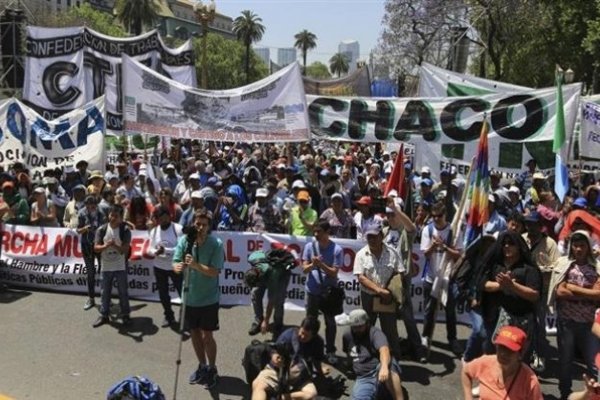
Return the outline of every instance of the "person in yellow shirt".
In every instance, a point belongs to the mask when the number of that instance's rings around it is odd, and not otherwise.
[[[298,204],[291,209],[289,219],[289,234],[296,236],[313,236],[313,227],[318,218],[317,211],[310,207],[310,196],[307,190],[301,190],[297,193],[296,197]]]

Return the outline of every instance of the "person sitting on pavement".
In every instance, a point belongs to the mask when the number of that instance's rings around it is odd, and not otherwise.
[[[319,320],[311,316],[307,316],[302,321],[299,328],[290,328],[283,332],[277,340],[276,344],[287,347],[290,351],[290,365],[289,382],[293,389],[288,398],[308,400],[316,398],[317,390],[311,378],[314,371],[329,375],[330,367],[323,363],[324,357],[324,341],[318,334],[320,327]],[[252,384],[252,399],[265,399],[267,392],[277,389],[278,382],[271,380],[272,374],[261,372]]]
[[[473,400],[473,381],[477,380],[479,384],[479,398],[486,400],[542,400],[541,387],[536,375],[521,359],[521,353],[527,340],[527,336],[523,330],[517,327],[507,325],[500,329],[494,341],[496,348],[496,355],[485,355],[467,363],[463,367],[461,375],[462,386],[465,400]]]
[[[391,355],[389,346],[386,337],[380,329],[371,325],[369,316],[364,309],[356,309],[350,312],[347,321],[343,321],[340,325],[349,325],[350,329],[343,334],[343,351],[347,356],[347,360],[352,366],[352,370],[356,377],[352,393],[352,400],[370,400],[390,397],[395,400],[403,400],[400,373],[400,367]]]

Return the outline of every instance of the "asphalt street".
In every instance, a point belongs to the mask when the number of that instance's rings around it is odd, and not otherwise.
[[[98,310],[83,311],[85,296],[25,290],[11,288],[8,292],[0,293],[0,394],[16,400],[28,399],[43,400],[74,400],[105,399],[107,391],[111,386],[130,375],[145,375],[160,385],[167,399],[174,399],[174,384],[180,335],[174,330],[159,327],[162,321],[162,309],[159,303],[132,301],[132,325],[126,328],[122,327],[119,321],[95,329],[91,326],[98,316]],[[251,340],[247,333],[252,316],[250,307],[239,306],[220,310],[221,329],[216,335],[218,350],[217,362],[220,376],[220,383],[212,392],[188,383],[188,377],[197,364],[189,339],[184,339],[177,395],[177,399],[250,399],[241,364],[244,349]],[[423,365],[405,360],[401,363],[403,370],[402,379],[411,399],[461,399],[460,374],[460,361],[453,356],[446,345],[444,324],[437,324],[429,363]],[[555,399],[558,393],[556,379],[550,377],[559,369],[555,360],[549,363],[548,368],[541,378],[546,399]],[[302,313],[290,311],[286,313],[286,324],[298,324],[303,317]],[[469,327],[459,326],[459,339],[467,339]],[[338,331],[338,349],[341,348],[341,335]],[[574,382],[574,388],[579,388],[582,382]],[[400,333],[404,336],[404,328],[400,322]],[[349,380],[348,394],[353,385]]]

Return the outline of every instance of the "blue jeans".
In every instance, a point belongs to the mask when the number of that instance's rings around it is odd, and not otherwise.
[[[357,378],[354,385],[351,398],[354,400],[392,399],[393,397],[386,387],[384,383],[379,382],[378,375],[380,368],[380,363],[378,366],[365,375],[358,377]],[[392,359],[390,370],[390,374],[394,372],[400,375],[400,368],[396,361]]]
[[[484,343],[488,336],[481,313],[478,309],[469,309],[469,317],[472,331],[468,339],[463,357],[465,362],[470,361],[482,355],[484,351]]]
[[[124,269],[119,271],[102,271],[101,298],[101,305],[100,312],[102,316],[108,317],[110,312],[110,301],[113,283],[116,280],[119,299],[120,308],[122,316],[129,316],[130,312],[130,308],[128,295],[127,278],[127,273]]]
[[[593,322],[576,322],[571,320],[563,319],[559,317],[557,322],[558,336],[557,335],[560,368],[559,373],[559,389],[562,397],[566,397],[571,393],[572,379],[572,367],[574,363],[576,345],[580,348],[590,377],[596,377],[596,369],[594,363],[595,356],[600,348],[599,341],[591,331]]]

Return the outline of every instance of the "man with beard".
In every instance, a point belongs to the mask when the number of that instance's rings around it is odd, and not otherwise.
[[[178,241],[173,258],[173,269],[180,274],[187,267],[189,275],[185,296],[186,322],[191,334],[192,344],[199,362],[199,366],[190,377],[189,384],[200,384],[206,389],[211,389],[217,384],[218,376],[216,364],[217,345],[212,333],[219,329],[219,321],[218,317],[220,296],[219,285],[219,275],[224,265],[224,250],[222,241],[209,233],[213,222],[209,213],[199,211],[194,217],[195,226],[197,234],[195,238],[189,235],[184,236]]]
[[[154,217],[158,225],[151,230],[149,235],[150,239],[148,254],[154,257],[154,272],[159,296],[164,312],[164,319],[161,326],[165,328],[175,324],[175,317],[171,305],[171,298],[169,292],[169,278],[180,296],[181,296],[182,280],[182,275],[174,272],[172,266],[171,259],[177,244],[178,238],[182,236],[182,226],[172,221],[167,207],[160,205],[154,210]]]
[[[356,379],[352,393],[352,399],[363,400],[379,399],[385,396],[390,396],[395,400],[402,400],[403,398],[400,375],[400,368],[396,361],[392,358],[386,337],[380,329],[370,324],[370,319],[366,311],[362,309],[355,309],[350,314],[346,323],[351,328],[343,334],[343,349],[352,365],[352,370],[356,375]]]

